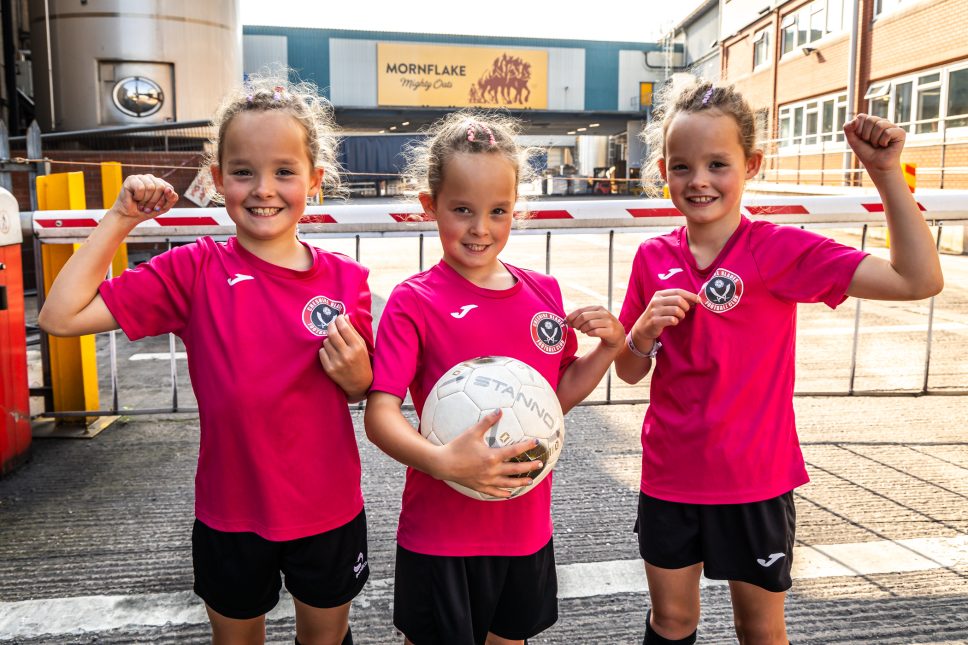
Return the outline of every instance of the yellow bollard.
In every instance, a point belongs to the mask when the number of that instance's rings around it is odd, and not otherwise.
[[[113,205],[121,189],[123,182],[121,162],[101,162],[102,209],[107,210]],[[117,276],[128,268],[127,246],[123,242],[119,247],[112,261],[112,276]]]
[[[902,163],[902,170],[904,175],[905,181],[908,186],[911,193],[915,193],[916,183],[916,171],[917,165],[912,163]]]
[[[49,337],[49,349],[54,411],[98,410],[99,406],[95,344],[94,335],[88,335],[77,338],[65,338]],[[38,210],[78,210],[86,208],[83,172],[69,172],[37,177],[37,190]],[[80,244],[46,244],[41,247],[44,278],[44,294],[48,293],[57,274]]]

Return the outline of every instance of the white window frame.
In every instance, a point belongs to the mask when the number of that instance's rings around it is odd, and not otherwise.
[[[806,46],[819,42],[832,34],[842,33],[845,29],[844,22],[845,5],[853,0],[815,0],[782,17],[781,24],[781,35],[779,44],[781,56],[787,56],[799,51]],[[787,38],[783,35],[792,29],[792,45],[790,49],[784,49]],[[835,9],[838,16],[837,21],[831,22],[831,8]],[[815,24],[819,25],[818,35],[813,33]],[[831,30],[830,26],[837,26]]]
[[[951,118],[947,113],[950,78],[953,73],[968,69],[968,65],[964,61],[948,66],[929,69],[872,83],[865,94],[868,104],[866,110],[870,111],[874,100],[888,99],[888,109],[887,118],[905,128],[911,138],[924,139],[931,139],[953,134],[960,138],[968,135],[968,124],[961,126],[948,126],[948,122]],[[938,91],[938,117],[925,120],[919,112],[921,103],[920,99],[921,93]],[[911,112],[908,116],[896,114],[898,88],[904,86],[909,82],[911,86],[910,107]],[[918,132],[918,128],[928,124],[934,124],[935,130]],[[934,74],[938,76],[937,80],[930,79]]]
[[[778,111],[778,149],[783,153],[798,154],[802,150],[815,151],[822,149],[835,151],[846,147],[841,123],[836,122],[846,114],[846,92],[838,92],[788,104],[780,107]],[[824,113],[824,106],[831,102],[830,123]],[[808,132],[808,125],[813,120],[816,126]],[[781,137],[785,126],[789,136]],[[799,132],[795,131],[799,115]]]
[[[906,1],[904,0],[875,0],[874,5],[873,17],[876,19],[883,15],[894,11]]]
[[[753,42],[753,69],[756,70],[768,66],[771,60],[769,28],[766,28],[754,33]],[[762,44],[762,59],[757,63],[757,53],[758,49]]]
[[[968,121],[965,125],[959,126],[950,126],[947,122],[953,117],[947,114],[948,104],[948,98],[951,87],[950,78],[953,73],[968,71],[968,64],[959,64],[952,66],[946,70],[946,74],[943,77],[943,103],[944,115],[941,121],[941,126],[949,134],[954,134],[959,137],[963,136],[968,138]],[[964,118],[968,118],[968,114],[960,114],[959,117]]]

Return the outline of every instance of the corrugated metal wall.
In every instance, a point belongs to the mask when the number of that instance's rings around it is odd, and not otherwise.
[[[334,105],[353,107],[377,107],[377,41],[369,40],[343,39],[331,38],[329,42],[330,60],[330,98]]]
[[[252,74],[268,67],[279,66],[288,67],[288,40],[286,36],[266,35],[244,35],[243,40],[243,74]]]

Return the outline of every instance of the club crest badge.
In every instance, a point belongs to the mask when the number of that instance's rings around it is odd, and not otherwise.
[[[559,352],[563,349],[567,335],[567,326],[563,318],[549,312],[538,312],[531,320],[531,334],[533,342],[542,351],[548,354],[554,354]]]
[[[718,268],[703,286],[699,295],[702,306],[715,313],[723,313],[735,307],[739,302],[742,296],[744,287],[742,279],[736,274],[726,269]]]
[[[341,302],[330,299],[324,296],[316,296],[309,301],[304,307],[302,313],[302,320],[306,327],[314,334],[318,336],[327,336],[327,328],[337,316],[345,313],[345,305]]]

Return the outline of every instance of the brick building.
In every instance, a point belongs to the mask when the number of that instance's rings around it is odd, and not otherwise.
[[[917,164],[918,187],[968,188],[968,40],[964,26],[968,20],[968,0],[720,0],[722,79],[735,84],[752,102],[765,131],[769,133],[763,179],[771,181],[842,186],[847,178],[863,182],[843,139],[841,128],[849,113],[867,112],[891,119],[909,131],[903,160]],[[849,82],[852,16],[857,7],[853,88]]]

